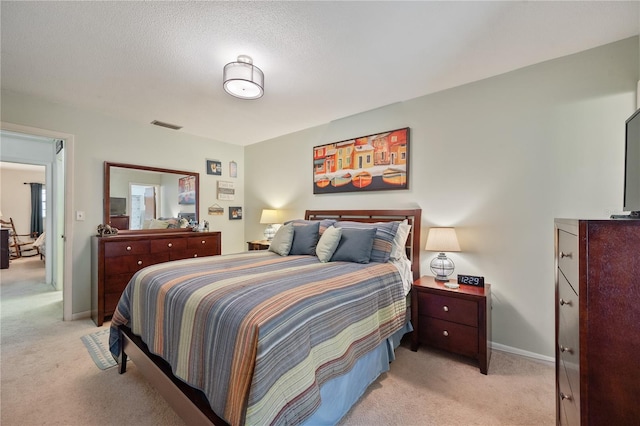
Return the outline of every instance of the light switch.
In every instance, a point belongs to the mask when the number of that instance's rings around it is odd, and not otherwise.
[[[76,220],[79,221],[84,221],[85,219],[85,212],[83,211],[76,211]]]

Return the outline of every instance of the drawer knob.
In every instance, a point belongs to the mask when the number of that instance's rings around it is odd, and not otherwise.
[[[572,258],[572,253],[568,253],[560,252],[560,257],[562,258],[569,257],[567,258]]]
[[[136,263],[139,265],[142,265],[143,261],[142,263],[142,260],[140,260]]]
[[[206,242],[207,241],[203,240],[202,239],[201,244],[205,244]]]
[[[443,310],[446,312],[450,311],[449,310],[448,306],[444,305],[446,306],[443,306]]]
[[[131,251],[132,250],[131,246],[127,246],[126,249],[127,251]]]
[[[449,335],[448,331],[446,329],[445,331],[444,329],[443,334],[445,337]]]
[[[170,249],[172,247],[172,243],[168,243],[167,245]]]
[[[194,254],[194,256],[192,257],[197,258],[198,256],[198,254]]]
[[[571,300],[565,301],[565,300],[561,298],[559,301],[560,305],[563,306],[565,305],[572,306],[572,302]]]
[[[563,392],[560,392],[560,396],[561,400],[566,400],[571,401],[572,399],[571,395],[564,394]]]
[[[569,347],[565,347],[561,345],[560,347],[560,351],[564,353],[564,352],[568,352],[569,354],[573,354],[573,349]]]

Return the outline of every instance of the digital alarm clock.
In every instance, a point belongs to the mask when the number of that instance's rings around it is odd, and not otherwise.
[[[470,285],[480,287],[484,287],[484,277],[480,276],[466,275],[458,274],[457,278],[457,282],[460,284]]]

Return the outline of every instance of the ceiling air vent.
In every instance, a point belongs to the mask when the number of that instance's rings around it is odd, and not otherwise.
[[[180,126],[164,122],[156,120],[155,120],[151,122],[151,124],[175,130],[179,130],[183,127],[181,126]]]

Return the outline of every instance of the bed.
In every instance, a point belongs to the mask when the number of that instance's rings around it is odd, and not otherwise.
[[[164,263],[143,269],[134,276],[123,293],[111,323],[110,347],[124,374],[128,357],[188,424],[336,424],[377,377],[387,369],[402,335],[412,330],[406,298],[411,282],[419,276],[420,209],[405,210],[307,210],[304,219],[292,221],[279,229],[269,251],[257,251]]]

